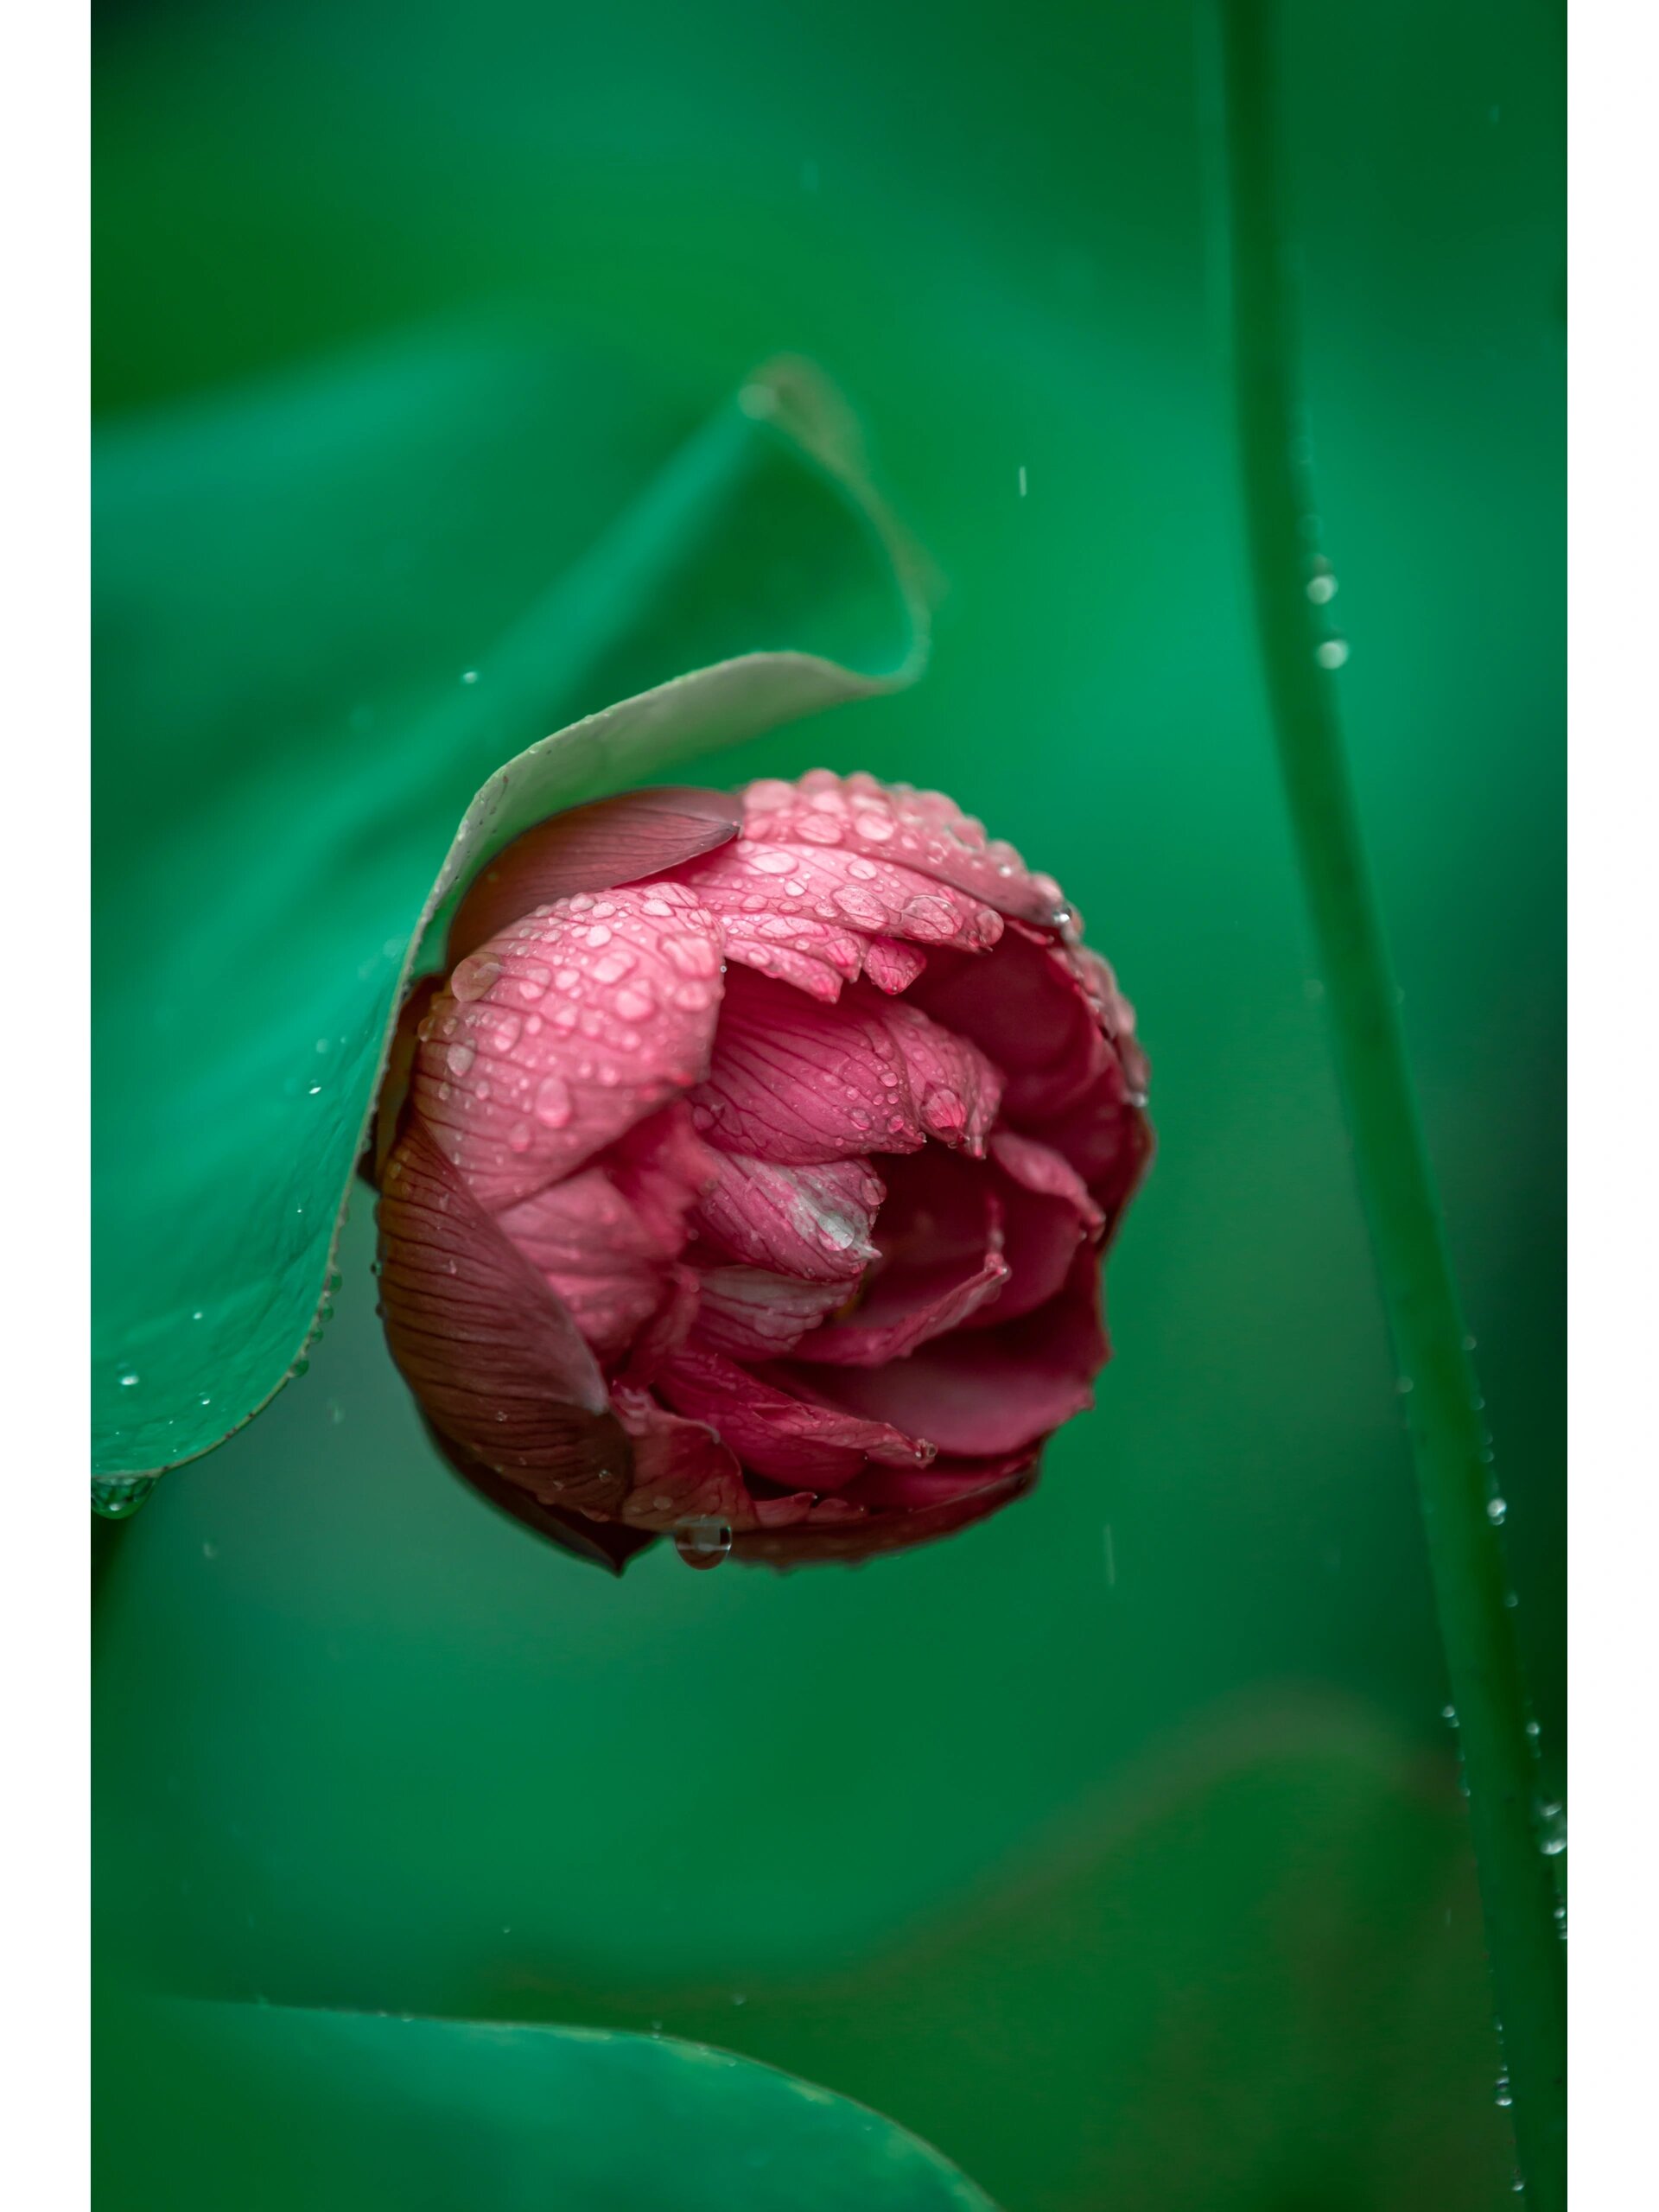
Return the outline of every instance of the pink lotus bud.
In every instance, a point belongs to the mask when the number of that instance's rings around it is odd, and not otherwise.
[[[1099,1306],[1100,1255],[1149,1157],[1145,1069],[1128,1007],[1057,888],[940,795],[818,771],[739,794],[650,790],[558,815],[518,838],[472,885],[451,928],[448,973],[410,998],[381,1111],[381,1301],[391,1351],[452,1465],[495,1501],[559,1542],[614,1567],[662,1532],[696,1565],[733,1555],[782,1565],[861,1558],[952,1532],[1029,1490],[1047,1436],[1085,1405],[1108,1351]]]

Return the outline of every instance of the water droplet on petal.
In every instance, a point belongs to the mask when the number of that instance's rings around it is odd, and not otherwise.
[[[472,1066],[476,1057],[475,1048],[470,1044],[462,1042],[451,1045],[446,1052],[446,1063],[450,1072],[458,1077],[465,1076]]]
[[[574,1109],[572,1098],[567,1084],[558,1074],[550,1074],[542,1081],[536,1093],[533,1109],[537,1119],[550,1128],[558,1129],[568,1126],[572,1118]]]
[[[455,998],[462,1001],[473,1001],[484,996],[502,972],[499,960],[488,956],[471,955],[459,963],[450,979],[450,991]]]

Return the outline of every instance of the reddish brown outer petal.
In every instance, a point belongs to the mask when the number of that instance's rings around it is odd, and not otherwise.
[[[608,889],[653,877],[728,842],[741,825],[742,801],[734,794],[675,785],[638,791],[564,810],[524,831],[481,870],[465,893],[450,927],[446,961],[450,966],[502,930],[539,907],[575,893]]]
[[[432,974],[416,980],[398,1013],[377,1102],[372,1140],[359,1160],[358,1172],[376,1191],[379,1189],[386,1162],[397,1136],[412,1078],[418,1044],[417,1031],[435,997],[442,987],[442,977]]]
[[[734,1536],[733,1558],[779,1568],[827,1563],[856,1564],[880,1554],[904,1550],[952,1534],[995,1512],[1035,1486],[1039,1470],[1035,1457],[1020,1471],[952,1503],[918,1510],[871,1513],[862,1516],[817,1522],[810,1518],[785,1528],[745,1532]]]
[[[614,1510],[628,1489],[631,1453],[596,1363],[568,1313],[540,1275],[483,1212],[419,1121],[412,1116],[390,1160],[379,1205],[381,1309],[391,1355],[430,1421],[459,1448],[546,1503],[603,1512]]]
[[[423,1416],[423,1423],[435,1448],[459,1477],[500,1511],[532,1529],[560,1548],[620,1578],[629,1559],[657,1541],[654,1533],[608,1520],[597,1520],[544,1503],[491,1469],[446,1438]]]
[[[976,1332],[961,1332],[934,1339],[905,1358],[868,1369],[782,1362],[772,1372],[773,1381],[814,1403],[824,1404],[930,1440],[947,1457],[993,1455],[1034,1449],[1048,1434],[1091,1403],[1093,1382],[1109,1355],[1099,1314],[1097,1255],[1086,1247],[1077,1254],[1065,1289],[1022,1318]]]

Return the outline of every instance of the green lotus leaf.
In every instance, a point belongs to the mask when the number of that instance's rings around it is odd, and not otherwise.
[[[376,2212],[382,2207],[488,2205],[492,2212],[995,2212],[988,2198],[937,2152],[891,2121],[825,2089],[707,2044],[588,2029],[509,2025],[163,1999],[122,2018],[119,2065],[105,2088],[98,2154],[99,2200],[124,2212],[181,2212],[236,2205],[243,2212]]]
[[[701,428],[623,371],[507,337],[424,340],[246,397],[113,431],[98,456],[96,609],[100,682],[96,911],[94,1481],[150,1474],[210,1450],[267,1402],[300,1362],[327,1308],[331,1252],[399,1000],[448,895],[476,865],[539,816],[824,707],[906,683],[926,655],[918,567],[868,483],[852,422],[832,391],[803,363],[773,363]]]

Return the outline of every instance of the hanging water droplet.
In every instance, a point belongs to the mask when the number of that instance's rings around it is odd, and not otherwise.
[[[156,1486],[155,1477],[93,1478],[91,1498],[92,1510],[102,1518],[123,1521],[134,1516]]]
[[[717,1567],[730,1553],[733,1538],[730,1525],[715,1518],[693,1518],[675,1526],[672,1537],[677,1554],[689,1566],[700,1570]]]

